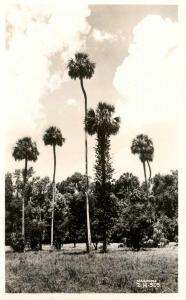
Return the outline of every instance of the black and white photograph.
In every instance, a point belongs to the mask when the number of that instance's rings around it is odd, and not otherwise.
[[[5,165],[4,179],[5,183],[4,210],[5,294],[51,293],[66,294],[94,293],[133,294],[178,294],[179,278],[178,262],[180,242],[179,204],[180,205],[178,184],[180,179],[179,156],[180,77],[179,50],[179,7],[175,4],[161,4],[89,3],[85,1],[40,1],[22,0],[12,2],[6,7],[5,20],[5,37],[7,78],[6,93],[6,112]]]

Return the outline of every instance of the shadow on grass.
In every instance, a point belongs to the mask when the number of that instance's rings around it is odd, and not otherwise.
[[[154,250],[155,252],[155,249],[153,248],[140,248],[140,250],[133,249],[129,247],[122,247],[124,248],[110,249],[106,249],[108,250],[104,253],[101,248],[96,250],[94,249],[89,253],[86,252],[88,251],[81,249],[67,249],[61,248],[60,250],[56,249],[50,250],[52,249],[48,249],[36,250],[26,249],[26,251],[22,252],[6,251],[6,254],[15,253],[21,253],[19,254],[28,253],[32,253],[36,255],[40,253],[54,253],[60,253],[63,255],[75,256],[82,255],[86,255],[86,254],[90,256],[92,255],[109,254],[119,253],[134,252],[151,252]]]
[[[142,248],[139,250],[134,249],[125,247],[127,248],[113,249],[108,249],[105,253],[101,250],[103,249],[93,250],[89,253],[88,254],[86,250],[76,249],[77,250],[68,249],[70,250],[64,249],[56,250],[58,249],[50,250],[51,249],[42,251],[45,252],[51,252],[60,253],[64,255],[69,255],[73,256],[80,255],[84,255],[86,254],[90,256],[92,255],[107,254],[119,253],[132,252],[145,252],[152,251],[152,249],[150,248]],[[40,252],[39,250],[38,252]]]
[[[77,251],[73,252],[69,251],[70,252],[62,250],[61,253],[65,255],[69,255],[73,256],[74,254],[74,256],[78,255],[82,255],[89,254],[85,251]]]

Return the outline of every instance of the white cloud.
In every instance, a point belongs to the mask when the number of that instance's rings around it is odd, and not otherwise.
[[[20,4],[11,4],[7,9],[6,19],[7,25],[7,38],[6,65],[7,73],[6,84],[6,116],[8,128],[29,128],[34,125],[34,118],[40,117],[40,111],[41,107],[39,101],[49,90],[51,92],[60,87],[61,82],[68,80],[60,77],[62,73],[66,77],[65,68],[66,61],[76,51],[85,47],[85,40],[81,37],[81,33],[86,34],[89,32],[90,28],[85,18],[90,14],[87,4],[81,1],[77,6],[74,2],[58,1],[51,1],[40,3],[29,1],[20,2]],[[59,74],[59,71],[50,72],[50,58],[52,54],[57,52],[61,52],[62,62],[61,69],[63,72]]]
[[[179,99],[179,93],[180,89],[179,84],[179,69],[178,30],[178,24],[168,19],[164,19],[157,15],[149,15],[136,25],[133,31],[133,41],[128,50],[129,54],[124,60],[122,64],[117,68],[113,83],[116,88],[123,97],[124,97],[125,101],[119,101],[117,105],[117,110],[123,114],[123,119],[135,124],[158,121],[175,120],[177,116],[177,110]]]
[[[70,98],[66,101],[68,105],[73,106],[77,106],[77,100],[73,98]]]
[[[93,29],[92,34],[92,36],[95,40],[99,42],[108,41],[115,41],[117,40],[117,36],[107,32],[98,30],[99,29]]]
[[[51,93],[52,92],[59,88],[62,81],[61,76],[58,74],[55,74],[51,75],[48,81],[48,89]]]

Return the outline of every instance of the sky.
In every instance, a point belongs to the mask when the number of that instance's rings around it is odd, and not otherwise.
[[[15,162],[11,152],[17,140],[25,136],[30,136],[36,142],[40,153],[37,162],[28,164],[34,167],[35,175],[52,177],[53,169],[53,155],[51,146],[45,146],[42,139],[45,130],[52,125],[59,127],[66,140],[63,146],[57,148],[57,165],[56,180],[60,181],[76,172],[85,173],[84,152],[84,133],[83,129],[84,109],[84,100],[79,81],[71,80],[68,75],[67,68],[68,60],[78,51],[87,52],[91,60],[96,63],[95,73],[91,80],[85,80],[84,84],[88,97],[88,107],[96,108],[98,101],[104,101],[113,104],[116,109],[115,115],[121,117],[121,126],[119,132],[116,136],[111,137],[111,152],[115,179],[125,172],[130,172],[144,180],[143,169],[138,157],[132,154],[130,148],[133,139],[139,134],[147,134],[152,140],[155,148],[154,159],[152,163],[152,175],[159,173],[167,173],[178,168],[178,138],[177,129],[179,97],[179,63],[177,6],[171,5],[88,5],[81,1],[76,5],[71,5],[63,2],[46,0],[45,4],[41,4],[27,0],[18,5],[11,4],[7,10],[6,19],[6,64],[7,68],[6,105],[6,156],[5,169],[12,172],[17,168],[24,168],[24,162]],[[88,138],[89,152],[89,174],[94,178],[95,146],[95,136]]]

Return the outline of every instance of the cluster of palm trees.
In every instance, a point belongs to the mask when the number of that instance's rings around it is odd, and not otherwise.
[[[32,161],[34,162],[38,159],[39,154],[36,143],[29,137],[25,137],[23,138],[18,140],[13,150],[12,154],[16,161],[17,160],[24,160],[25,162],[25,167],[23,171],[23,180],[22,203],[22,236],[25,241],[25,229],[24,218],[25,220],[24,214],[25,208],[24,210],[25,202],[25,191],[27,179],[28,163],[28,161]],[[55,185],[56,163],[56,146],[62,146],[65,141],[64,137],[62,135],[61,131],[57,128],[53,126],[51,126],[46,130],[44,135],[43,138],[45,145],[50,145],[53,147],[54,167],[53,173],[52,188],[53,194],[52,201],[52,205],[51,228],[51,247],[53,247],[53,234],[54,214],[55,192]]]
[[[71,78],[75,80],[78,78],[80,81],[81,88],[84,96],[85,118],[86,120],[87,116],[87,95],[84,86],[84,79],[89,79],[93,76],[95,67],[95,63],[91,61],[86,53],[79,52],[75,54],[75,58],[69,60],[68,65],[68,73]],[[62,146],[65,140],[61,133],[59,129],[55,127],[51,127],[47,129],[43,138],[45,145],[52,145],[53,147],[54,162],[53,185],[52,213],[51,220],[51,247],[53,247],[53,230],[54,214],[55,192],[55,184],[56,162],[56,154],[55,149],[56,145]],[[25,173],[24,187],[26,186],[27,164],[28,160],[32,161],[36,161],[39,154],[38,149],[37,151],[36,143],[31,140],[32,139],[27,137],[19,140],[14,148],[13,153],[15,160],[25,160],[25,168],[24,175]],[[89,208],[88,189],[89,185],[88,176],[88,149],[87,136],[87,132],[85,129],[85,163],[86,185],[86,189],[85,193],[86,197],[86,207],[87,229],[87,252],[90,252],[91,242],[90,223],[89,212]],[[22,205],[22,233],[23,239],[25,239],[24,226],[24,207],[25,199],[24,192],[23,190]],[[33,150],[33,155],[31,154]]]
[[[87,134],[93,135],[96,134],[99,145],[104,155],[104,142],[112,135],[117,134],[120,126],[120,117],[113,117],[114,111],[115,111],[114,106],[108,104],[104,102],[99,102],[96,110],[90,109],[88,111],[87,96],[84,86],[84,79],[89,79],[93,76],[95,68],[95,63],[91,61],[86,53],[79,52],[81,53],[76,53],[74,59],[70,59],[67,66],[69,76],[74,80],[79,79],[84,98],[85,116],[84,123],[85,121],[85,164],[86,186],[85,197],[86,195],[86,213],[87,235],[87,243],[86,241],[87,252],[90,252],[91,248],[91,236],[89,210],[89,201],[88,192],[89,188],[88,165],[88,147]],[[22,198],[22,233],[23,239],[25,239],[24,220],[25,189],[27,177],[28,161],[36,161],[39,154],[36,144],[30,137],[26,137],[19,140],[13,150],[13,157],[17,160],[25,160],[24,177],[24,186]],[[148,192],[151,179],[151,173],[150,162],[152,162],[154,150],[152,141],[145,135],[141,134],[134,139],[132,143],[131,150],[133,154],[139,154],[139,157],[143,165],[146,185],[147,193],[147,199],[148,197]],[[62,135],[61,130],[53,126],[46,130],[43,139],[45,145],[51,145],[53,148],[54,165],[52,186],[53,186],[52,208],[51,217],[51,247],[53,247],[53,233],[54,215],[55,193],[56,156],[56,146],[62,146],[66,139]],[[146,167],[147,162],[150,171],[149,182],[147,182]],[[104,156],[102,161],[104,171]]]

